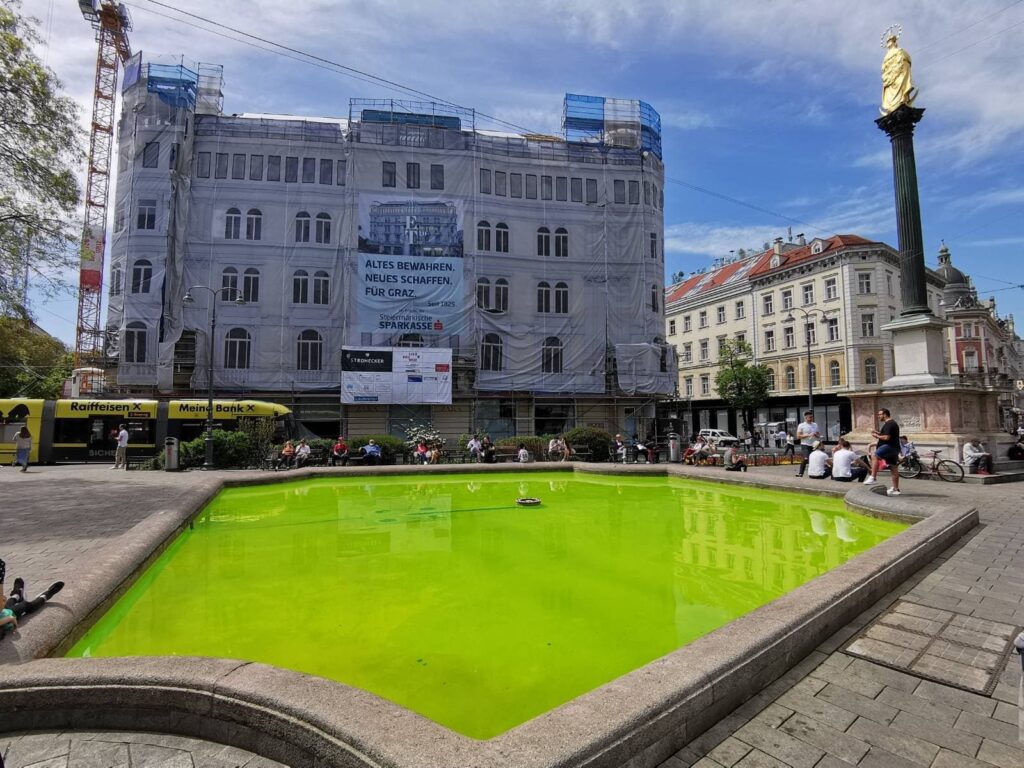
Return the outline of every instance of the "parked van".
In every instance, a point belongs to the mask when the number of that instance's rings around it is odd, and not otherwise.
[[[699,436],[716,444],[716,445],[727,446],[739,442],[738,438],[725,431],[717,429],[706,428],[699,431]]]

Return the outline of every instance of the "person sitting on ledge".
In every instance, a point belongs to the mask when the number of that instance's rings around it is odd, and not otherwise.
[[[308,463],[311,453],[311,449],[306,439],[301,439],[298,446],[295,451],[295,462],[296,468],[302,468]]]
[[[336,466],[339,462],[342,466],[346,466],[349,458],[349,448],[345,440],[344,436],[339,435],[337,442],[333,445],[331,453],[330,462],[331,466]]]
[[[367,445],[363,446],[361,449],[364,455],[364,463],[367,465],[379,465],[381,462],[382,455],[380,446],[376,444],[375,439],[370,439]]]
[[[841,437],[833,453],[831,460],[831,479],[840,482],[847,482],[862,481],[867,476],[869,469],[864,460],[853,451],[849,442]]]
[[[814,441],[811,446],[811,450],[807,460],[807,474],[812,479],[824,479],[830,476],[831,472],[828,462],[828,456],[823,447],[820,441]]]
[[[724,456],[725,471],[739,471],[746,472],[748,467],[745,461],[739,458],[738,444],[734,443],[727,447]]]
[[[65,582],[57,581],[32,600],[27,600],[25,594],[25,584],[23,578],[15,578],[12,591],[0,611],[0,640],[18,628],[18,619],[39,610],[43,605],[63,588]],[[6,565],[0,558],[0,596],[4,593],[4,584]]]
[[[968,468],[975,467],[977,474],[986,475],[994,473],[994,468],[992,455],[985,451],[979,439],[975,437],[964,444],[962,452],[963,462]]]

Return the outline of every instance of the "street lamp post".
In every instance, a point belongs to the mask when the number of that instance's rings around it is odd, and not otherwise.
[[[213,413],[213,399],[214,385],[213,381],[217,294],[220,293],[226,297],[233,293],[236,295],[234,303],[241,306],[246,303],[238,287],[224,287],[217,289],[202,285],[194,285],[187,290],[182,299],[182,304],[187,306],[194,304],[195,300],[191,295],[192,291],[199,289],[207,291],[210,295],[211,310],[210,315],[210,326],[208,338],[208,395],[205,444],[205,461],[203,467],[204,471],[214,469]]]
[[[804,333],[805,337],[807,360],[808,394],[808,410],[813,412],[813,385],[811,351],[811,336],[808,330],[810,323],[810,318],[817,313],[821,314],[820,322],[824,323],[827,319],[827,312],[816,309],[806,310],[799,307],[791,307],[789,315],[782,321],[788,323],[796,321],[792,311],[798,311],[802,313],[804,317],[805,323]]]

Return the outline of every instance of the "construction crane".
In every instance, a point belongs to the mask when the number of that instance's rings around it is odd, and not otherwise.
[[[131,18],[125,5],[107,0],[77,0],[83,16],[95,29],[98,46],[85,197],[84,225],[80,251],[79,293],[74,366],[77,377],[77,394],[94,394],[102,385],[102,375],[96,375],[102,366],[103,338],[101,327],[101,312],[107,216],[112,157],[118,67],[132,56],[127,33],[131,28]]]

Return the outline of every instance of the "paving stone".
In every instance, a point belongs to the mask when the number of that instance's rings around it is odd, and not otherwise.
[[[855,764],[868,752],[869,744],[861,740],[813,719],[797,713],[787,720],[779,729],[799,739],[823,750],[828,754],[851,763]]]
[[[1001,622],[995,622],[962,615],[955,615],[950,622],[950,626],[994,636],[1007,640],[1013,639],[1016,634],[1016,628],[1012,625]],[[1024,544],[1021,544],[1022,549],[1024,549]]]
[[[880,623],[891,627],[914,632],[930,637],[934,636],[940,632],[946,624],[942,621],[926,619],[903,613],[893,611],[885,614],[879,619]]]
[[[940,702],[931,701],[920,696],[896,689],[886,687],[878,697],[878,701],[896,708],[936,722],[947,727],[952,728],[962,710]]]
[[[1001,669],[1004,660],[1001,654],[994,653],[975,647],[966,646],[943,639],[936,639],[928,649],[927,654],[957,662],[964,665],[979,668],[991,673]]]
[[[932,768],[991,768],[991,764],[945,749],[941,749],[931,767]]]
[[[910,649],[868,637],[861,637],[847,647],[847,651],[861,656],[887,664],[900,667],[908,667],[919,654],[919,649]]]
[[[814,768],[852,768],[853,764],[847,762],[826,754],[822,759]]]
[[[953,617],[952,613],[931,607],[916,604],[906,601],[899,601],[893,606],[893,611],[928,620],[947,622]]]
[[[716,761],[726,768],[731,768],[745,756],[750,752],[752,748],[746,744],[733,737],[729,737],[706,755]]]
[[[65,768],[68,764],[68,755],[63,756],[37,762],[24,767],[26,768]]]
[[[939,750],[938,746],[912,736],[894,728],[886,726],[861,718],[856,721],[848,730],[849,734],[895,755],[926,766],[930,765]]]
[[[1004,702],[997,702],[996,709],[993,715],[994,719],[1004,722],[1014,724],[1018,724],[1018,717],[1021,713],[1020,707]]]
[[[839,707],[826,700],[797,691],[790,691],[778,700],[782,705],[841,731],[845,731],[857,718],[855,714]]]
[[[872,747],[864,758],[859,764],[858,768],[921,768],[921,763],[913,762],[902,757],[898,756],[876,747]]]
[[[751,722],[744,726],[736,733],[736,737],[742,741],[780,760],[792,768],[812,768],[825,752],[796,739],[781,731],[769,728],[759,723]]]
[[[947,640],[1000,654],[1005,650],[1007,641],[1000,637],[984,633],[951,626],[947,626],[941,632],[939,636]]]
[[[915,691],[922,683],[921,679],[907,674],[878,665],[863,659],[855,659],[849,668],[852,673],[870,680],[911,693]]]
[[[889,724],[896,715],[898,710],[892,706],[876,700],[830,684],[816,695],[817,697],[848,711],[883,724]]]
[[[83,740],[76,737],[72,741],[68,764],[68,768],[108,768],[128,762],[129,757],[127,744],[94,740]]]
[[[931,681],[922,681],[914,693],[918,696],[929,700],[945,704],[963,710],[986,716],[990,716],[994,712],[996,702],[986,697],[957,689]]]
[[[256,755],[248,762],[244,764],[244,768],[288,768],[288,767],[264,757]]]
[[[888,644],[895,645],[901,648],[921,651],[932,642],[931,637],[880,624],[876,624],[867,630],[865,636]]]
[[[1017,726],[965,711],[961,714],[956,723],[955,727],[964,731],[1011,746],[1018,747],[1022,745],[1019,739],[1020,734]]]
[[[822,665],[811,674],[815,677],[824,680],[833,685],[869,698],[875,698],[884,687],[881,683],[850,673],[844,669],[840,670]]]
[[[1013,746],[991,739],[984,738],[976,758],[1000,768],[1021,768],[1024,764],[1024,743]]]
[[[791,768],[789,765],[767,754],[755,749],[746,755],[741,762],[736,765],[736,768]]]
[[[893,728],[901,730],[916,737],[937,745],[968,756],[975,756],[981,743],[979,736],[943,726],[933,721],[905,712],[900,712],[891,724]]]
[[[776,728],[789,717],[793,714],[794,711],[777,703],[772,703],[752,719],[772,728]]]
[[[5,759],[5,768],[25,768],[30,765],[56,758],[66,758],[70,751],[70,745],[71,739],[54,734],[34,734],[23,736],[11,744]]]
[[[983,693],[986,689],[991,679],[991,673],[983,669],[965,665],[930,654],[926,654],[912,664],[912,670],[950,684]]]

